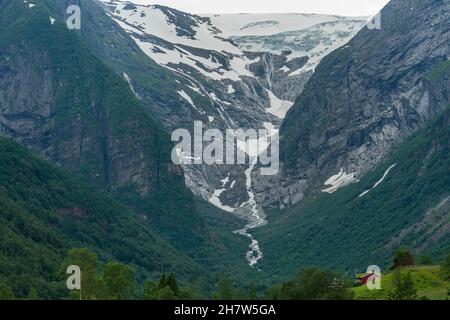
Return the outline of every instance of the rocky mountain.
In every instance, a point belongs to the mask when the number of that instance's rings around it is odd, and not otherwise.
[[[49,10],[45,0],[32,7],[16,1],[3,2],[1,62],[1,131],[3,135],[21,142],[45,157],[75,173],[99,189],[114,192],[127,186],[137,194],[144,197],[155,193],[168,182],[172,187],[182,186],[182,171],[170,165],[170,145],[164,132],[144,111],[124,80],[113,73],[91,53],[75,32],[70,32],[62,21],[57,21],[54,12]],[[8,17],[8,11],[15,9],[18,14]],[[56,20],[52,25],[49,15]]]
[[[145,277],[152,272],[158,273],[171,270],[180,274],[182,279],[190,279],[204,276],[209,272],[187,255],[179,251],[153,232],[149,225],[145,223],[142,217],[109,196],[87,185],[64,170],[37,157],[20,145],[4,138],[0,138],[0,266],[0,278],[8,284],[18,298],[25,298],[34,290],[43,299],[58,299],[67,296],[67,290],[58,276],[61,266],[71,248],[80,247],[88,247],[98,253],[103,260],[116,260],[133,266],[140,277]]]
[[[266,256],[258,267],[278,277],[284,277],[287,268],[291,274],[300,266],[316,265],[352,272],[355,267],[376,264],[388,268],[388,258],[398,246],[406,246],[418,253],[441,257],[447,253],[450,245],[449,202],[450,191],[448,153],[449,149],[450,65],[450,7],[447,1],[392,1],[381,12],[381,29],[363,29],[346,45],[324,58],[287,115],[281,129],[281,156],[283,161],[281,175],[273,177],[260,177],[253,173],[255,199],[269,207],[285,209],[269,211],[268,224],[253,232]]]
[[[106,30],[106,34],[93,35],[92,30],[103,23],[115,25],[99,6],[91,1],[77,2],[83,11],[84,31],[68,30],[66,23],[66,4],[62,1],[47,0],[25,1],[9,0],[0,2],[0,135],[19,141],[40,156],[66,169],[100,192],[107,192],[117,200],[131,208],[140,217],[139,222],[149,228],[200,264],[208,265],[217,272],[225,269],[246,268],[246,263],[242,256],[248,243],[240,237],[230,232],[242,226],[242,222],[224,214],[218,210],[197,200],[185,186],[182,168],[173,164],[170,155],[172,147],[169,136],[145,108],[123,76],[110,67],[110,61],[98,54],[100,38],[104,45],[122,44],[116,50],[110,50],[111,56],[119,59],[124,52],[141,52],[120,28]],[[156,64],[143,59],[140,69],[152,73],[147,79],[160,79],[160,83],[174,81]],[[141,57],[136,54],[134,59],[130,58],[128,64],[134,67]],[[157,105],[160,101],[156,96],[152,105]],[[98,21],[96,26],[88,22]],[[156,84],[153,90],[160,90]]]
[[[273,93],[268,95],[286,101],[286,107],[272,113],[283,119],[287,110],[295,99],[302,91],[305,84],[322,58],[343,45],[366,24],[367,17],[348,17],[312,14],[225,14],[207,16],[220,31],[222,36],[233,41],[249,58],[260,57],[259,63],[250,64],[249,69],[265,88]]]
[[[283,169],[279,176],[254,182],[257,200],[267,206],[282,207],[290,206],[317,192],[333,192],[358,180],[387,157],[392,149],[425,124],[450,104],[449,94],[450,90],[447,77],[437,79],[433,75],[448,64],[450,56],[450,43],[449,4],[445,1],[404,1],[392,0],[381,12],[381,29],[364,28],[347,44],[324,58],[289,112],[281,128],[281,154]]]
[[[112,67],[125,74],[143,103],[167,129],[182,128],[192,129],[194,119],[202,121],[205,128],[226,129],[242,128],[269,129],[277,128],[318,63],[326,54],[343,45],[366,23],[364,18],[350,18],[335,16],[296,14],[274,15],[194,15],[163,6],[135,4],[129,1],[105,1],[103,5],[106,12],[130,37],[148,57],[173,74],[174,82],[168,83],[167,91],[171,91],[168,102],[155,108],[154,95],[148,95],[153,90],[145,80],[130,67],[120,68],[115,67],[116,61],[111,61]],[[217,207],[248,220],[250,228],[265,223],[263,210],[254,199],[251,177],[249,165],[189,165],[184,166],[186,184],[195,194],[208,200]],[[117,50],[115,45],[99,52],[113,51]],[[178,98],[178,104],[171,103]]]
[[[70,247],[89,246],[104,259],[116,259],[137,268],[141,279],[148,272],[176,272],[179,278],[212,287],[212,278],[223,273],[243,281],[275,282],[297,271],[299,266],[315,265],[349,271],[356,265],[385,264],[395,247],[406,245],[418,252],[441,258],[449,249],[449,190],[450,22],[450,3],[442,0],[392,0],[381,12],[381,29],[364,27],[366,19],[314,14],[266,14],[195,15],[158,5],[138,5],[129,0],[0,0],[0,135],[0,174],[0,278],[15,284],[13,290],[25,298],[33,284],[44,297],[60,296],[60,287],[53,285],[56,268]],[[274,176],[260,176],[258,163],[232,165],[175,165],[171,159],[172,144],[169,133],[181,127],[193,131],[194,121],[203,121],[203,129],[281,129],[281,172]],[[69,30],[66,25],[68,5],[79,5],[82,13],[81,30]],[[258,151],[246,150],[248,160]],[[34,155],[12,141],[25,145]],[[17,269],[24,276],[17,281]],[[23,270],[30,264],[34,270]]]
[[[324,192],[307,198],[295,205],[282,211],[271,211],[268,225],[253,232],[266,256],[258,267],[272,275],[275,280],[296,272],[300,266],[306,267],[312,265],[343,271],[352,276],[355,269],[360,270],[374,264],[380,266],[384,272],[390,267],[390,258],[399,247],[409,247],[416,255],[427,255],[433,257],[434,261],[439,261],[448,254],[450,246],[450,105],[411,137],[407,138],[401,145],[394,148],[390,155],[366,174],[360,177],[359,181],[331,193]],[[435,75],[444,80],[450,76],[450,68],[448,64],[446,68]]]
[[[334,49],[344,44],[365,24],[365,20],[323,15],[272,15],[272,24],[264,25],[270,17],[263,15],[225,15],[199,16],[186,13],[170,8],[156,5],[139,5],[126,1],[104,1],[105,6],[114,20],[127,32],[146,54],[159,64],[183,77],[189,84],[177,92],[198,113],[195,118],[220,127],[251,127],[257,125],[263,127],[263,122],[279,122],[311,73],[319,60]],[[166,126],[171,127],[171,119],[165,119]],[[294,86],[298,92],[292,92]]]

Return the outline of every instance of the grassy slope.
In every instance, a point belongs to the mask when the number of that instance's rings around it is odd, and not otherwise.
[[[450,195],[450,109],[440,116],[398,148],[396,152],[381,165],[365,176],[359,182],[342,189],[333,194],[321,194],[314,196],[287,210],[271,212],[268,226],[256,231],[256,236],[260,241],[265,257],[262,263],[262,268],[273,272],[279,277],[284,278],[287,272],[292,274],[302,266],[330,267],[353,273],[354,267],[361,268],[374,264],[384,266],[395,249],[387,247],[388,243],[404,229],[422,221],[426,212]],[[424,247],[425,251],[439,258],[450,252],[450,236],[444,227],[442,237],[433,243],[431,236],[426,234],[427,229],[417,234],[411,232],[400,244],[414,248]],[[382,183],[363,198],[357,197],[364,191],[371,188],[392,164],[398,164]],[[448,212],[443,223],[448,225]]]
[[[449,298],[448,293],[450,289],[450,282],[442,279],[439,266],[412,266],[400,269],[402,273],[406,272],[410,272],[416,288],[418,298],[426,297],[431,300],[446,300]],[[388,300],[391,292],[393,289],[393,273],[390,272],[382,276],[381,290],[370,290],[365,286],[358,287],[353,289],[355,293],[355,299],[362,300]]]

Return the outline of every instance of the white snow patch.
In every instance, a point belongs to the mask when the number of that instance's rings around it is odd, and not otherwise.
[[[183,90],[179,91],[177,91],[179,95],[183,98],[197,111],[201,114],[203,114],[202,113],[195,105],[193,101],[189,95]]]
[[[227,177],[225,177],[225,178],[221,180],[222,184],[222,186],[224,186],[229,182],[229,178],[230,174],[228,173]]]
[[[268,14],[205,14],[201,15],[211,19],[212,24],[222,31],[222,37],[241,36],[266,36],[273,35],[284,32],[303,30],[320,23],[339,20],[336,16],[330,15],[293,13],[283,14],[274,14],[270,13]],[[351,18],[341,17],[343,21]]]
[[[341,169],[339,173],[329,178],[324,184],[326,186],[331,186],[328,188],[321,191],[327,193],[328,193],[332,194],[340,189],[358,181],[356,177],[355,173],[352,173],[348,174],[343,170],[345,169]]]
[[[56,20],[52,17],[51,16],[49,17],[51,25],[55,25],[54,24]]]
[[[383,182],[390,172],[397,164],[393,164],[395,165],[390,166],[386,171],[380,180],[376,182],[372,188],[370,189],[365,191],[359,195],[360,198],[363,197],[369,193],[369,192],[377,187]]]
[[[232,213],[236,209],[222,204],[220,197],[223,192],[227,190],[225,189],[219,189],[214,192],[214,194],[209,198],[209,202],[215,206],[223,210]]]
[[[204,95],[200,89],[199,88],[192,85],[190,85],[186,86],[195,92],[201,95]]]
[[[140,30],[126,23],[125,23],[119,19],[110,14],[111,18],[123,29],[127,32],[131,34],[134,33],[141,35],[145,34]]]
[[[240,76],[248,76],[253,77],[253,74],[248,70],[247,65],[252,61],[246,58],[242,50],[229,41],[223,39],[222,35],[217,35],[217,30],[211,25],[206,23],[197,16],[187,16],[187,19],[193,19],[197,25],[193,27],[194,32],[192,37],[178,35],[176,27],[160,9],[152,5],[148,6],[138,5],[136,10],[123,10],[126,3],[115,2],[116,8],[112,15],[115,21],[126,31],[131,34],[134,40],[148,56],[161,65],[168,67],[169,64],[185,64],[195,69],[203,75],[217,81],[228,79],[235,81],[240,81]],[[193,54],[188,51],[183,49],[180,45],[208,50],[233,56],[230,62],[230,68],[220,63],[211,56],[207,58]],[[137,38],[136,34],[141,35],[152,35],[169,42],[173,44],[175,49],[169,49],[159,46],[151,44]],[[173,15],[169,8],[168,14]]]
[[[287,73],[290,71],[290,68],[286,66],[282,66],[284,67],[280,68],[280,71],[284,71],[282,72]]]
[[[217,81],[228,79],[239,82],[241,76],[255,77],[247,67],[261,58],[250,60],[244,56],[244,51],[274,51],[260,46],[258,41],[249,44],[250,48],[245,45],[241,48],[226,39],[238,36],[269,36],[287,32],[299,31],[299,35],[286,36],[286,46],[280,46],[278,54],[286,50],[290,43],[305,43],[305,35],[302,31],[310,28],[312,33],[319,33],[324,35],[320,44],[311,50],[297,50],[288,56],[290,60],[300,57],[309,56],[309,61],[305,66],[297,70],[291,70],[287,67],[283,67],[282,71],[294,76],[314,70],[322,58],[335,49],[345,44],[352,36],[346,37],[339,36],[339,32],[358,32],[358,26],[355,20],[361,20],[361,28],[365,23],[367,17],[340,17],[332,15],[302,14],[205,14],[200,16],[210,18],[212,23],[207,23],[198,16],[186,14],[186,19],[192,19],[193,26],[189,36],[185,35],[179,35],[177,31],[181,29],[180,25],[170,22],[175,13],[168,9],[164,12],[158,7],[135,0],[131,1],[137,5],[136,10],[123,10],[128,3],[124,1],[113,1],[116,10],[111,14],[116,22],[125,30],[133,35],[136,42],[147,55],[161,65],[169,68],[169,64],[185,64],[195,69],[203,75]],[[182,49],[180,45],[208,50],[232,56],[230,69],[212,57],[207,58],[199,56]],[[147,43],[143,40],[136,39],[135,35],[150,35],[164,40],[173,44],[175,48],[169,49]],[[321,25],[329,21],[333,25]]]
[[[209,92],[209,96],[213,99],[211,100],[218,101],[220,102],[220,100],[214,92]]]
[[[208,121],[211,123],[213,123],[215,119],[216,118],[212,116],[208,116]]]
[[[228,190],[224,187],[228,184],[230,174],[228,173],[227,177],[221,180],[222,185],[222,189],[215,190],[214,194],[209,198],[209,202],[215,206],[225,211],[230,212],[234,212],[235,208],[233,208],[229,206],[223,205],[220,199],[221,194],[225,191]]]
[[[276,132],[276,127],[273,123],[269,122],[263,122],[263,124],[264,128],[268,131],[270,136],[273,136]]]
[[[288,110],[293,106],[293,102],[285,100],[280,99],[277,97],[275,95],[272,91],[268,90],[266,90],[269,96],[270,102],[271,107],[265,110],[267,112],[276,116],[281,119],[284,119]]]
[[[177,34],[176,26],[170,22],[169,18],[158,7],[151,5],[137,5],[137,13],[133,10],[123,10],[127,3],[118,3],[114,14],[127,23],[139,27],[144,33],[153,35],[160,38],[175,44],[180,44],[188,46],[221,52],[229,52],[239,54],[240,50],[230,42],[222,40],[220,37],[215,36],[215,29],[210,25],[201,21],[199,17],[191,16],[197,24],[197,26],[193,26],[195,37],[181,36]]]
[[[227,92],[228,94],[232,94],[235,93],[235,89],[234,89],[233,85],[229,84],[227,88]]]
[[[227,79],[235,81],[240,81],[240,76],[242,75],[253,76],[247,68],[246,59],[239,57],[233,58],[230,62],[231,66],[231,70],[225,70],[221,64],[210,59],[194,55],[187,51],[177,46],[176,45],[174,50],[170,50],[141,40],[133,36],[132,37],[133,39],[138,45],[149,57],[162,66],[167,66],[170,64],[184,64],[193,68],[204,76],[217,81]]]
[[[138,99],[141,99],[139,95],[138,95],[134,89],[133,85],[132,85],[130,77],[124,72],[123,71],[123,76],[125,80],[126,80],[129,85],[130,89]]]

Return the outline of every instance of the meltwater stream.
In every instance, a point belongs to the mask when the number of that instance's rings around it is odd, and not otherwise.
[[[267,224],[266,216],[263,210],[258,204],[255,198],[255,195],[252,189],[252,179],[251,175],[258,162],[259,155],[269,148],[270,144],[266,136],[263,140],[257,139],[253,139],[245,141],[237,140],[238,148],[247,154],[249,158],[250,166],[245,170],[246,184],[246,190],[249,200],[245,202],[238,208],[233,208],[226,205],[222,204],[220,197],[225,190],[229,180],[230,174],[225,178],[221,180],[222,184],[222,188],[216,190],[209,199],[209,202],[225,211],[229,212],[238,217],[248,221],[244,228],[234,231],[235,233],[249,238],[251,242],[246,253],[246,259],[251,267],[255,267],[263,257],[263,253],[258,242],[254,237],[251,231]],[[272,123],[264,123],[264,127],[269,131],[271,140],[273,136],[278,135],[278,131]]]
[[[245,172],[246,178],[246,184],[247,192],[249,196],[249,200],[243,204],[242,204],[240,208],[236,210],[239,216],[243,218],[248,220],[250,222],[242,229],[236,230],[234,233],[242,235],[250,238],[251,242],[249,249],[246,254],[246,258],[250,266],[253,267],[263,258],[263,253],[260,248],[259,243],[253,236],[250,232],[252,230],[263,226],[267,224],[266,216],[261,208],[259,208],[256,202],[254,194],[251,187],[252,185],[251,174],[256,164],[255,160]]]

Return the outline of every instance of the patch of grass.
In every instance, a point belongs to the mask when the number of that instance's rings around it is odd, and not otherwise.
[[[442,278],[441,271],[439,266],[413,266],[409,267],[405,267],[400,270],[401,273],[410,272],[412,277],[417,294],[418,299],[422,299],[424,297],[431,300],[446,300],[449,298],[448,293],[450,289],[450,282],[446,281]],[[355,293],[355,299],[362,300],[389,300],[390,294],[394,289],[393,282],[393,272],[389,272],[382,276],[381,286],[382,290],[369,290],[365,285],[352,289]]]

